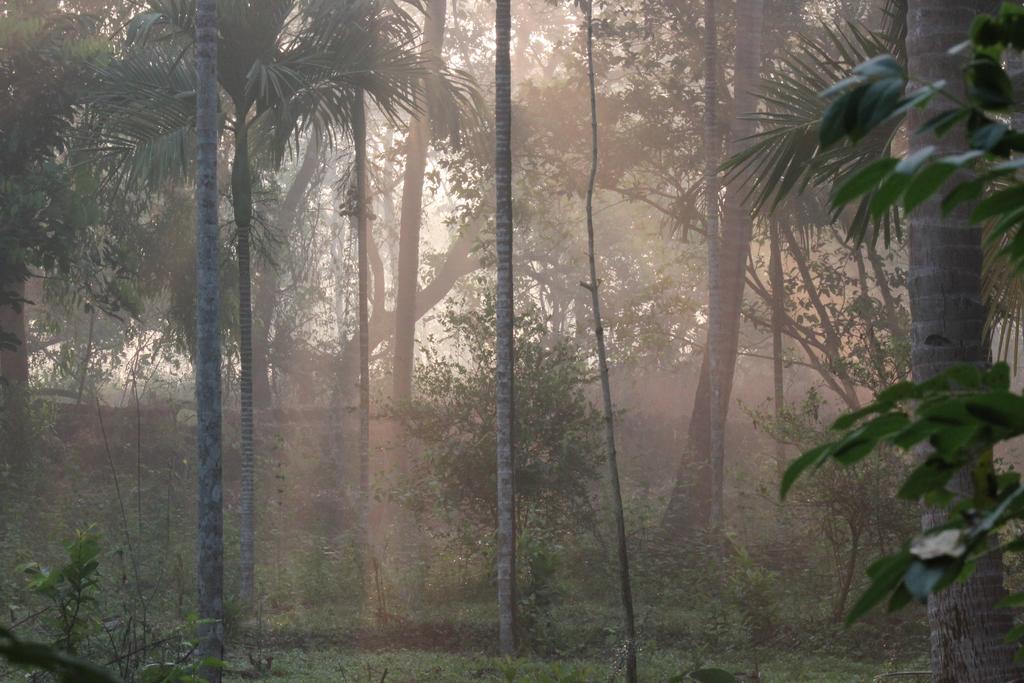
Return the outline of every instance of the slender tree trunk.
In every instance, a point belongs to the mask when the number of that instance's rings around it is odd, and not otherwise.
[[[714,324],[709,317],[709,335],[716,326],[715,343],[706,349],[700,376],[708,391],[697,391],[691,416],[687,449],[682,455],[665,519],[665,526],[672,536],[679,537],[699,526],[695,521],[705,517],[709,528],[721,523],[722,496],[724,492],[724,435],[715,433],[717,424],[723,432],[727,417],[737,356],[743,296],[752,225],[748,208],[743,201],[743,178],[736,178],[726,196],[724,220],[721,226],[718,240],[716,266],[718,284],[709,283],[709,300],[716,298],[720,323]],[[731,154],[740,151],[746,137],[753,133],[753,122],[742,117],[756,109],[755,91],[760,73],[763,18],[763,0],[739,0],[737,5],[736,58],[734,85],[734,116],[729,137]],[[718,70],[709,76],[717,81]],[[717,159],[717,145],[713,150]]]
[[[6,286],[7,293],[18,302],[5,306],[0,306],[0,331],[15,336],[18,340],[16,349],[0,351],[0,375],[13,387],[24,387],[29,382],[29,364],[28,347],[26,341],[26,320],[24,300],[25,296],[26,284],[23,279],[19,279]]]
[[[258,273],[254,283],[253,304],[252,384],[254,410],[266,410],[272,406],[272,394],[270,380],[270,330],[278,291],[278,277],[273,265],[268,263]]]
[[[358,283],[358,331],[360,379],[359,390],[359,437],[360,535],[364,548],[368,538],[369,482],[369,425],[370,421],[369,332],[368,249],[369,224],[366,144],[365,96],[361,89],[357,93],[352,126],[355,163],[355,215],[357,223]]]
[[[232,196],[236,227],[239,301],[240,363],[240,437],[241,459],[240,526],[240,599],[247,604],[254,596],[255,552],[254,505],[254,447],[252,358],[251,251],[250,247],[252,214],[251,177],[248,144],[247,111],[238,107],[235,120],[235,148],[232,169]]]
[[[496,200],[495,235],[497,260],[496,307],[496,341],[497,519],[497,571],[499,622],[499,646],[502,655],[512,655],[516,648],[516,562],[515,455],[513,437],[514,413],[514,375],[513,244],[511,128],[511,75],[510,52],[511,14],[510,0],[496,0],[495,121],[496,151],[495,170]]]
[[[429,100],[431,93],[426,88],[425,101],[420,103],[424,109],[412,117],[406,144],[406,165],[404,174],[401,209],[394,345],[392,398],[397,402],[408,401],[411,397],[414,349],[416,297],[418,286],[420,230],[421,226],[423,185],[431,134],[431,124],[429,116]],[[429,64],[435,77],[441,68],[446,9],[446,0],[430,0],[425,21],[422,54]]]
[[[705,0],[704,53],[704,112],[705,189],[708,278],[708,312],[706,356],[708,360],[709,442],[709,455],[711,479],[709,518],[709,530],[720,531],[723,521],[724,459],[724,427],[725,413],[722,397],[723,391],[721,374],[723,338],[722,286],[720,268],[720,256],[721,238],[719,226],[718,149],[719,145],[716,112],[718,103],[717,86],[717,31],[714,0]]]
[[[959,363],[986,365],[990,359],[989,339],[985,332],[986,312],[981,291],[982,229],[969,223],[970,207],[964,207],[944,216],[940,194],[924,202],[908,219],[910,246],[908,284],[912,321],[911,339],[913,380],[924,381]],[[1003,640],[1014,621],[1010,610],[995,605],[1005,595],[1001,553],[992,553],[979,560],[974,575],[933,595],[928,602],[931,642],[932,680],[938,683],[1004,683],[1018,678],[1023,672],[1013,661],[1014,647]],[[932,82],[943,78],[948,84],[962,84],[962,56],[948,54],[948,48],[959,43],[976,14],[996,9],[993,3],[981,0],[953,3],[942,0],[909,0],[907,49],[910,71],[916,79]],[[967,145],[962,135],[949,134],[939,137],[931,133],[911,137],[912,149],[934,144],[940,155],[961,150]],[[911,112],[909,128],[913,130],[939,112],[944,104],[931,101],[924,109]],[[951,481],[951,488],[965,497],[971,495],[972,485],[967,472]],[[923,514],[923,526],[930,527],[944,520],[946,511],[929,508]]]
[[[783,342],[783,330],[786,296],[781,251],[780,236],[777,222],[772,219],[769,240],[770,244],[769,273],[772,300],[771,305],[772,354],[773,368],[773,401],[774,415],[777,423],[781,420],[784,409]],[[781,440],[776,439],[775,452],[779,473],[783,472],[785,467],[785,448]]]
[[[223,611],[223,499],[221,453],[221,388],[218,190],[217,186],[218,100],[217,62],[217,24],[215,0],[196,0],[196,38],[197,104],[196,117],[197,161],[196,165],[197,299],[195,374],[197,415],[198,545],[197,564],[199,633],[198,656],[201,661],[211,658],[222,659],[224,650]],[[221,683],[220,667],[203,667],[199,675],[210,683]]]
[[[86,349],[83,357],[78,386],[76,400],[76,404],[80,405],[82,401],[85,386],[92,357],[96,317],[96,310],[94,306],[90,304],[89,309],[90,316]]]
[[[608,463],[611,504],[615,520],[620,581],[620,592],[623,610],[623,623],[625,639],[625,653],[626,679],[628,683],[637,683],[636,633],[624,513],[617,462],[617,453],[614,429],[614,416],[606,349],[600,305],[599,288],[596,265],[593,213],[593,202],[598,164],[598,128],[595,77],[593,55],[593,4],[588,0],[584,4],[587,33],[587,62],[590,102],[592,155],[586,200],[586,213],[589,271],[590,280],[587,288],[591,294],[592,310],[601,381],[605,427],[606,453]]]

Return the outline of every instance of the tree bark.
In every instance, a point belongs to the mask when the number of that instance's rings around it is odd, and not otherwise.
[[[514,423],[514,369],[513,252],[511,125],[511,75],[510,52],[511,14],[510,0],[496,0],[495,121],[496,153],[495,163],[496,209],[495,219],[497,266],[496,299],[496,376],[497,544],[497,574],[499,621],[499,650],[506,657],[514,654],[516,647],[516,531],[513,427]]]
[[[709,459],[711,482],[708,526],[711,531],[720,531],[723,520],[724,464],[724,419],[722,375],[724,338],[722,300],[722,275],[720,268],[721,231],[719,227],[718,136],[716,111],[718,105],[716,64],[717,60],[717,30],[714,0],[704,0],[704,108],[705,196],[708,279],[708,311],[706,356],[708,360],[708,408]]]
[[[429,116],[429,99],[432,94],[425,87],[424,101],[419,102],[423,109],[412,117],[406,142],[406,164],[404,172],[400,224],[398,270],[396,301],[392,399],[397,402],[408,401],[411,397],[414,350],[416,300],[419,278],[419,248],[422,213],[422,199],[424,178],[431,135],[431,124]],[[446,0],[430,0],[425,20],[422,56],[428,61],[433,75],[439,74],[442,60],[446,7]]]
[[[695,395],[686,449],[681,456],[676,481],[665,517],[666,532],[678,539],[697,527],[712,528],[722,521],[725,446],[724,435],[715,434],[715,425],[720,425],[723,432],[727,418],[737,354],[746,269],[753,221],[743,200],[743,177],[735,178],[725,200],[725,212],[717,252],[716,278],[709,271],[709,305],[713,297],[717,302],[717,313],[709,312],[709,342],[714,325],[710,319],[717,315],[721,322],[714,336],[716,343],[707,347],[701,370],[701,381],[707,391],[698,390]],[[755,90],[760,73],[763,18],[763,0],[740,0],[737,5],[736,56],[734,87],[734,119],[729,137],[731,154],[740,151],[745,140],[753,131],[753,122],[742,117],[756,109]],[[718,139],[716,135],[713,152],[716,159]],[[707,519],[705,524],[693,523],[698,518]],[[717,71],[705,77],[717,80]],[[713,240],[709,237],[709,251]],[[717,372],[711,373],[713,364]]]
[[[908,220],[910,245],[908,285],[912,321],[911,356],[914,381],[922,382],[961,362],[984,366],[990,361],[990,343],[985,331],[986,312],[981,290],[982,230],[969,222],[970,207],[962,207],[948,215],[943,215],[940,192],[921,204]],[[1017,679],[1023,671],[1013,663],[1014,648],[1003,639],[1014,623],[1010,609],[996,609],[996,603],[1005,595],[1001,554],[992,553],[979,560],[974,574],[967,581],[958,582],[930,597],[928,604],[931,639],[932,680],[938,683],[1001,683]],[[909,69],[915,79],[929,82],[944,79],[949,85],[962,84],[963,57],[948,54],[947,50],[961,41],[976,14],[996,9],[993,3],[982,0],[953,3],[942,0],[909,0],[907,46]],[[964,136],[951,133],[941,137],[930,133],[911,137],[911,150],[934,144],[940,155],[959,151],[966,147]],[[944,105],[933,100],[922,110],[911,111],[908,129],[913,130],[939,112]],[[929,528],[945,519],[946,511],[928,508],[923,513],[922,526]],[[970,495],[972,487],[968,471],[951,481],[951,487],[962,495]]]
[[[358,289],[358,334],[360,379],[359,384],[359,445],[360,539],[364,547],[368,539],[369,483],[369,419],[370,413],[369,338],[368,245],[369,230],[368,187],[366,152],[366,138],[365,101],[364,93],[361,89],[357,91],[352,127],[355,167],[355,216],[357,231]]]
[[[609,482],[611,505],[614,516],[617,539],[617,549],[625,642],[625,666],[627,683],[638,683],[635,621],[623,504],[617,462],[617,453],[614,426],[614,415],[609,372],[600,305],[599,284],[596,265],[593,211],[593,198],[598,167],[599,149],[597,109],[593,51],[593,3],[587,0],[583,4],[585,15],[587,35],[587,63],[590,103],[592,152],[586,199],[586,219],[588,246],[589,280],[587,287],[591,295],[592,311],[601,382],[605,430],[606,454],[609,471]]]
[[[252,311],[251,298],[252,290],[250,241],[251,237],[252,201],[251,191],[252,175],[249,159],[247,110],[237,106],[234,127],[235,147],[232,168],[232,199],[236,229],[236,244],[238,267],[240,374],[240,448],[241,452],[240,531],[240,574],[239,597],[245,604],[253,599],[255,574],[254,483],[254,445],[252,355]]]
[[[0,374],[9,384],[13,388],[27,386],[29,379],[29,357],[28,352],[25,307],[24,303],[26,284],[23,279],[19,279],[7,285],[7,294],[16,301],[10,305],[0,306],[0,331],[16,336],[17,340],[17,349],[0,351]]]
[[[777,222],[772,220],[769,240],[770,244],[769,277],[772,297],[771,306],[772,355],[773,371],[773,406],[776,423],[781,420],[784,408],[783,343],[783,324],[786,296],[781,251],[780,236]],[[775,453],[778,470],[781,474],[785,468],[785,447],[781,440],[776,439]]]
[[[215,0],[197,0],[195,58],[197,77],[196,133],[197,141],[196,186],[196,238],[197,298],[195,377],[197,416],[198,545],[197,564],[199,639],[197,651],[200,661],[223,658],[224,645],[223,616],[223,499],[221,453],[221,364],[217,160],[218,131],[217,24]],[[210,683],[221,683],[220,667],[203,667],[199,675]]]

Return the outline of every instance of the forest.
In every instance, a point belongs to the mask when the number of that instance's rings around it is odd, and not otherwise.
[[[223,683],[249,680],[364,683],[638,683],[854,682],[1011,683],[1024,677],[1024,394],[1024,6],[979,0],[0,0],[0,681],[95,683]]]

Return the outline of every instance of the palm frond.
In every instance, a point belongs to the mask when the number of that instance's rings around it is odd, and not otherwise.
[[[190,176],[192,170],[194,139],[195,91],[194,71],[190,60],[180,58],[180,52],[169,45],[153,45],[144,49],[133,50],[124,57],[96,69],[99,87],[88,100],[88,110],[95,125],[86,126],[89,137],[82,146],[117,183],[129,187],[156,187],[171,179]]]
[[[855,66],[877,55],[894,52],[893,37],[867,30],[853,23],[840,27],[824,27],[820,37],[798,37],[797,45],[763,81],[759,94],[764,109],[748,116],[758,124],[760,131],[749,139],[749,146],[722,165],[729,176],[743,178],[747,185],[748,198],[756,210],[773,210],[794,194],[814,189],[827,191],[843,177],[888,154],[897,126],[896,122],[880,129],[858,144],[835,145],[823,151],[818,144],[819,124],[827,103],[821,96],[822,91],[846,77]],[[850,234],[858,239],[873,231],[889,240],[892,232],[899,230],[899,217],[894,210],[875,218],[868,209],[873,195],[868,194],[850,215],[844,216]]]

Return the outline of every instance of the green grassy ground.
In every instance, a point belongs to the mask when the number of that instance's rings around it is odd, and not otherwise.
[[[261,679],[314,683],[451,683],[467,681],[566,682],[608,681],[612,671],[607,662],[588,660],[573,660],[550,662],[533,659],[504,660],[473,653],[458,654],[411,650],[364,652],[332,648],[318,649],[291,649],[275,653],[270,670]],[[885,672],[885,667],[877,664],[847,661],[835,657],[781,655],[758,665],[759,681],[783,683],[853,683],[870,682],[878,674]],[[641,652],[640,681],[665,683],[694,665],[685,653],[669,651]],[[734,672],[748,671],[749,664],[722,662],[707,662]],[[244,671],[227,677],[227,681],[251,680],[250,666],[247,662]]]

